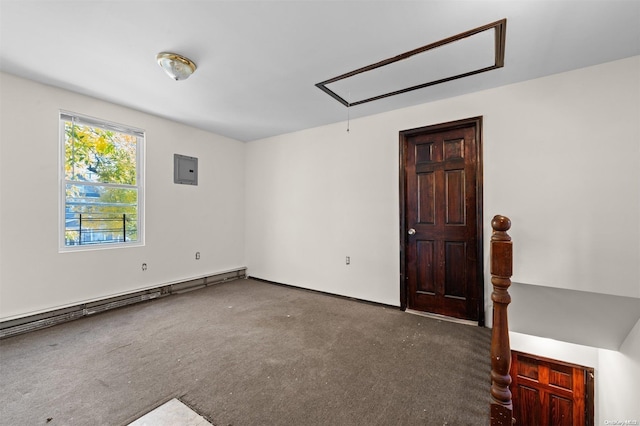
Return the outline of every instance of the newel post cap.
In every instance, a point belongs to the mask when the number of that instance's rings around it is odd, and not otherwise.
[[[493,229],[496,231],[505,232],[509,230],[511,226],[511,222],[509,218],[505,216],[500,215],[496,215],[492,220],[491,224]]]

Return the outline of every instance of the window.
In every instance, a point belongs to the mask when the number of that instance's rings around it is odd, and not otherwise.
[[[68,251],[96,248],[143,245],[143,204],[144,199],[143,184],[143,163],[144,131],[66,112],[60,112],[61,167],[61,226],[60,251]]]

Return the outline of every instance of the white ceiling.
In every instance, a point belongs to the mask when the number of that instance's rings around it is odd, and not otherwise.
[[[345,107],[313,85],[347,72],[507,17],[505,67],[484,73],[350,108],[350,118],[363,116],[530,79],[640,54],[640,0],[614,1],[366,1],[201,1],[0,0],[0,70],[5,72],[123,105],[244,141],[248,141],[345,120],[348,114]],[[168,78],[155,61],[156,53],[169,50],[190,57],[199,67],[189,80],[176,82]]]

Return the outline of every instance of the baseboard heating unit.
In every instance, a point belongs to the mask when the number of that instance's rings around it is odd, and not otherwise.
[[[9,337],[45,328],[62,323],[109,310],[174,294],[178,294],[233,280],[246,278],[246,268],[239,269],[186,281],[163,285],[153,288],[118,296],[85,303],[32,315],[0,322],[0,340]]]

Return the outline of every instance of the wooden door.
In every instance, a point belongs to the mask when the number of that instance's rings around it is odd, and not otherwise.
[[[401,223],[403,263],[401,294],[403,308],[429,312],[463,319],[483,322],[484,313],[482,307],[483,284],[482,263],[482,239],[480,139],[480,118],[462,121],[401,132]]]
[[[522,353],[516,351],[512,351],[511,375],[512,379],[511,389],[512,393],[513,413],[517,425],[562,426],[582,426],[594,424],[594,369]]]

